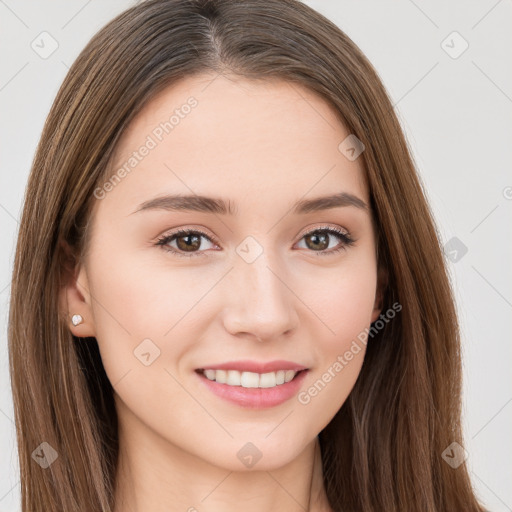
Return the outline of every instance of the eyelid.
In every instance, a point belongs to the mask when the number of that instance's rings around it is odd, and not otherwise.
[[[312,232],[326,230],[333,230],[338,231],[351,238],[350,232],[346,229],[336,225],[332,225],[327,223],[320,223],[320,225],[309,226],[303,230],[298,233],[299,240],[306,235]]]

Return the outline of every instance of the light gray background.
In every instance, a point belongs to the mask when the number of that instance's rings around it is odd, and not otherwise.
[[[455,236],[469,249],[457,262],[449,262],[461,320],[465,374],[464,389],[464,424],[469,465],[477,493],[492,512],[512,511],[511,469],[512,465],[512,388],[510,379],[512,294],[510,217],[512,206],[512,176],[510,172],[512,147],[511,0],[453,1],[385,0],[310,0],[305,2],[331,19],[357,43],[376,68],[393,99],[438,222],[444,245]],[[20,490],[7,353],[7,319],[12,263],[24,191],[34,152],[47,114],[67,69],[94,33],[117,14],[134,3],[127,0],[104,1],[94,0],[51,1],[0,0],[1,64],[0,68],[1,146],[0,228],[2,244],[0,254],[0,512],[20,510]],[[45,30],[59,43],[55,52],[44,60],[31,47]],[[442,46],[449,45],[453,53],[461,49],[461,41],[448,36],[456,30],[470,45],[457,59],[448,55]]]

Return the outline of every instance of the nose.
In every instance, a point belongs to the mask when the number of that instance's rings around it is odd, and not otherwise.
[[[248,263],[241,259],[235,263],[235,267],[227,277],[226,286],[235,293],[228,293],[229,298],[223,313],[224,328],[233,336],[250,338],[262,342],[281,338],[296,329],[298,322],[298,317],[296,309],[296,297],[288,284],[287,273],[282,267],[278,265],[276,259],[268,257],[264,251],[253,263]]]

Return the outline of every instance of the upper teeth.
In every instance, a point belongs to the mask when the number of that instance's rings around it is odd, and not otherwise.
[[[282,384],[291,381],[298,372],[291,370],[280,370],[276,372],[272,372],[261,374],[250,372],[240,372],[236,370],[218,370],[206,369],[203,374],[210,380],[215,380],[216,382],[234,386],[240,386],[248,388],[267,388]]]

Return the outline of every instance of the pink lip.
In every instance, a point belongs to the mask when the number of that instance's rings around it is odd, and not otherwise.
[[[236,370],[242,372],[250,372],[263,374],[264,373],[275,372],[281,370],[290,370],[299,371],[307,369],[307,367],[294,362],[282,360],[277,360],[261,363],[249,360],[242,360],[238,361],[233,361],[215,365],[207,365],[199,369],[228,370]]]
[[[203,374],[196,370],[196,374],[201,381],[206,385],[209,390],[221,398],[246,408],[255,409],[262,409],[276,406],[281,404],[288,400],[297,394],[309,370],[301,371],[290,382],[270,388],[245,388],[241,386],[232,386],[207,379]],[[235,369],[231,365],[230,369]]]

